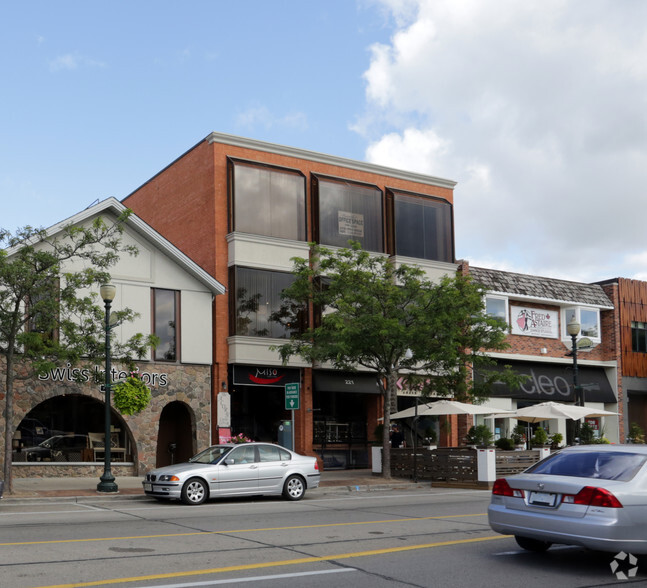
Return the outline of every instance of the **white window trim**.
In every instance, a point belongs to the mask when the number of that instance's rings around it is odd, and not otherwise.
[[[490,298],[490,299],[503,300],[505,307],[505,317],[504,319],[507,325],[510,326],[509,305],[509,298],[506,296],[486,293],[484,297],[484,305],[487,315],[487,299]],[[491,316],[496,316],[494,315],[488,315]]]
[[[602,335],[602,330],[600,313],[600,309],[597,307],[591,307],[583,305],[572,305],[561,309],[560,317],[561,327],[561,336],[564,341],[571,341],[571,337],[567,331],[567,326],[566,313],[571,310],[575,309],[577,316],[577,320],[581,323],[581,312],[582,310],[595,312],[597,315],[598,337],[594,337],[587,335],[582,335],[581,329],[577,336],[578,341],[583,338],[587,338],[596,343],[601,343]]]

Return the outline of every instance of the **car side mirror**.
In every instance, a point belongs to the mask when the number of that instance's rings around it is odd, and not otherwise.
[[[225,465],[231,465],[235,464],[235,459],[233,458],[228,458],[224,461]]]

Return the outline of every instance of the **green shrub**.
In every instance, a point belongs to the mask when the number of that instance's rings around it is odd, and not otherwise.
[[[542,427],[538,427],[535,431],[534,435],[531,440],[531,444],[534,446],[542,446],[547,445],[548,441],[548,435],[546,431]]]
[[[471,445],[484,446],[488,446],[492,443],[493,435],[489,428],[485,425],[478,425],[470,428],[466,437],[467,444]]]
[[[495,441],[495,445],[498,449],[503,450],[514,450],[515,444],[512,438],[508,438],[502,437]]]

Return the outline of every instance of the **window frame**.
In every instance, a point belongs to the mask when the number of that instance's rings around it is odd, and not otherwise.
[[[278,271],[245,266],[232,266],[229,273],[230,293],[230,321],[229,330],[231,336],[238,336],[279,339],[290,339],[290,331],[281,327],[283,332],[280,336],[273,332],[270,323],[268,335],[258,334],[258,330],[254,333],[242,332],[238,324],[239,318],[239,304],[237,298],[237,294],[241,280],[240,272],[259,272],[263,274],[267,274],[271,277],[278,276],[291,277],[293,281],[295,278],[291,272]],[[307,318],[307,310],[305,307],[302,312],[297,318],[295,330],[303,331]],[[273,297],[278,296],[280,300],[281,292],[273,290],[275,285],[272,281],[270,295]],[[277,309],[272,307],[268,310],[268,318],[265,322],[270,322],[269,317]],[[252,322],[249,326],[259,325],[258,319],[252,318]],[[251,311],[253,317],[258,315],[258,309]],[[262,301],[265,294],[261,293],[259,303]],[[250,295],[255,296],[258,292]]]
[[[446,263],[455,263],[454,209],[453,204],[444,198],[395,188],[386,187],[388,209],[390,213],[390,219],[388,229],[388,240],[389,252],[393,255]],[[435,244],[436,249],[447,248],[446,255],[433,257],[429,255],[411,255],[406,252],[398,251],[398,200],[400,196],[417,202],[423,208],[432,204],[439,210],[446,209],[450,226],[446,227],[447,232],[442,241]]]
[[[486,315],[491,316],[497,318],[502,318],[508,326],[510,325],[509,312],[509,298],[506,296],[486,293],[484,297],[484,310]],[[487,312],[487,304],[488,300],[493,300],[502,301],[504,304],[504,317],[499,317],[498,315]]]
[[[156,292],[161,291],[174,293],[174,299],[175,331],[174,335],[175,345],[175,358],[169,359],[158,355],[158,351],[156,347],[152,349],[152,360],[156,362],[167,363],[181,363],[181,311],[181,302],[180,291],[168,288],[151,287],[151,333],[159,337],[157,330],[157,323],[156,319],[158,302],[156,298]]]
[[[307,221],[308,211],[307,178],[301,170],[233,157],[227,157],[228,175],[228,215],[229,219],[228,226],[229,232],[240,232],[276,238],[300,241],[306,241],[308,233]],[[241,168],[249,168],[300,177],[302,184],[301,204],[296,203],[297,207],[302,209],[295,217],[300,220],[297,230],[297,237],[281,235],[279,231],[244,230],[237,227],[236,184],[235,178],[237,165]]]
[[[386,221],[386,207],[384,191],[377,185],[341,177],[311,173],[311,188],[313,205],[312,210],[312,223],[315,242],[330,247],[348,247],[348,241],[353,240],[361,243],[363,249],[377,253],[386,253],[387,240],[385,231]],[[322,210],[321,187],[322,182],[333,184],[348,185],[374,191],[379,200],[379,210],[380,221],[378,231],[379,249],[367,248],[365,241],[374,239],[373,228],[364,224],[364,236],[359,239],[349,234],[345,244],[333,243],[322,240],[321,214]],[[341,212],[337,208],[337,213]]]
[[[637,353],[647,353],[647,322],[637,321],[631,321],[631,330],[632,352]],[[642,349],[637,347],[641,347],[641,346],[636,344],[638,341],[636,336],[640,333],[641,335],[642,343]]]
[[[577,320],[580,324],[580,331],[577,336],[577,340],[587,338],[594,342],[599,343],[601,342],[601,325],[600,308],[581,306],[570,306],[562,309],[560,318],[561,320],[561,331],[563,340],[570,340],[571,338],[567,330],[567,326],[570,321],[571,313],[575,314]],[[583,332],[584,325],[582,319],[582,311],[587,312],[592,312],[596,314],[598,335],[594,336]]]

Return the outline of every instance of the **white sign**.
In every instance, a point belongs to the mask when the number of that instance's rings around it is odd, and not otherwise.
[[[339,234],[342,235],[358,237],[364,237],[364,215],[342,211],[338,211],[338,222]]]
[[[515,306],[511,306],[511,333],[515,335],[521,335],[539,337],[558,338],[558,327],[559,311],[555,310],[549,310]]]

